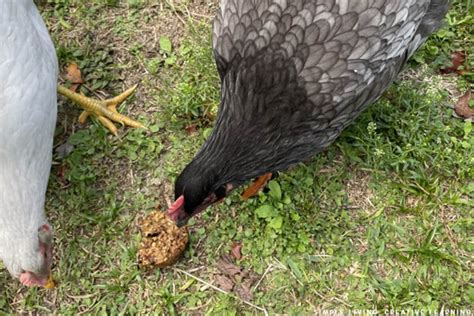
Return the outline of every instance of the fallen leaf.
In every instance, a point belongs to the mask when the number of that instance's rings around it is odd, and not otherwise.
[[[234,292],[238,294],[238,296],[247,301],[252,301],[253,299],[253,295],[251,291],[251,284],[247,284],[251,282],[246,282],[244,283],[239,285],[235,287]]]
[[[84,83],[83,79],[82,78],[81,72],[76,63],[71,63],[67,68],[66,79],[76,84],[80,84]]]
[[[457,115],[465,119],[473,118],[474,114],[474,109],[473,109],[469,107],[469,103],[472,97],[472,94],[470,89],[468,89],[464,95],[460,97],[455,107],[455,111]]]
[[[240,260],[242,257],[241,251],[242,247],[242,244],[240,243],[234,243],[232,247],[231,252],[232,255],[235,259]]]
[[[192,135],[196,133],[197,131],[197,124],[193,124],[186,126],[185,129],[188,135]]]
[[[66,172],[67,168],[66,164],[61,164],[57,169],[57,176],[59,181],[63,187],[67,186],[68,182],[66,178],[65,177]]]
[[[80,84],[84,83],[81,72],[76,63],[71,63],[67,68],[67,74],[66,72],[65,78],[72,83],[70,90],[75,92]]]
[[[245,200],[249,199],[251,197],[256,195],[268,182],[272,177],[272,173],[267,173],[257,178],[242,194],[242,199]]]
[[[219,262],[218,269],[224,274],[228,276],[233,277],[238,274],[242,272],[241,268],[231,263],[224,259],[220,261]]]
[[[216,285],[223,290],[229,292],[233,290],[234,286],[234,282],[229,278],[223,275],[217,275],[216,278]]]
[[[444,74],[455,73],[462,75],[464,72],[458,69],[464,64],[466,55],[464,51],[459,51],[451,54],[451,62],[452,66],[440,69],[440,72]]]
[[[228,255],[224,255],[218,263],[217,267],[220,272],[221,273],[215,276],[216,284],[222,289],[234,293],[246,301],[250,301],[254,298],[251,290],[252,286],[259,278],[259,276],[252,272],[244,269],[235,265],[231,263],[232,258]]]

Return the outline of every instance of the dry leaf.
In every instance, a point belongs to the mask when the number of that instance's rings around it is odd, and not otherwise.
[[[253,299],[253,295],[251,291],[251,284],[250,280],[246,280],[248,281],[235,287],[234,292],[235,292],[239,295],[238,296],[247,301],[252,301]]]
[[[84,83],[84,80],[82,78],[81,72],[77,64],[73,63],[71,63],[67,68],[66,79],[70,81],[75,84],[80,84]]]
[[[229,278],[223,275],[217,275],[216,278],[216,283],[219,288],[228,292],[232,291],[232,290],[234,287],[234,282]]]
[[[251,301],[253,299],[253,295],[251,291],[252,285],[258,278],[258,276],[249,271],[247,271],[231,263],[232,258],[226,254],[218,263],[218,268],[221,274],[216,275],[216,283],[220,288],[230,292],[234,293],[243,299],[247,301]]]
[[[66,164],[61,164],[57,169],[57,176],[59,181],[64,188],[68,183],[68,182],[65,176],[67,168]]]
[[[446,74],[453,73],[457,73],[461,75],[465,72],[461,70],[458,69],[464,64],[465,60],[465,56],[466,58],[465,52],[461,51],[459,51],[451,54],[451,60],[452,66],[440,69],[441,73]]]
[[[80,84],[84,83],[84,81],[82,77],[80,69],[78,68],[77,64],[73,63],[71,63],[67,68],[67,72],[65,76],[66,79],[72,83],[70,90],[75,92]]]
[[[241,251],[242,247],[242,244],[240,243],[234,243],[232,247],[231,252],[232,255],[235,259],[240,260],[242,257]]]
[[[228,260],[221,260],[219,263],[218,268],[222,273],[228,276],[232,277],[242,272],[241,268],[229,262],[226,261]]]
[[[185,127],[185,129],[188,135],[192,135],[196,133],[197,131],[197,124],[192,124]]]
[[[468,89],[464,95],[460,97],[455,107],[455,111],[457,115],[461,117],[466,119],[473,118],[474,114],[474,109],[473,109],[469,107],[469,103],[472,97],[472,94],[470,89]]]
[[[259,177],[243,192],[242,197],[243,200],[247,200],[249,198],[257,194],[268,182],[272,177],[272,173],[268,173]]]

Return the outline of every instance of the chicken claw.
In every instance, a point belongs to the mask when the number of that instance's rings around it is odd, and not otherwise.
[[[99,100],[93,99],[72,91],[64,86],[58,86],[57,92],[69,99],[83,108],[84,110],[79,117],[79,122],[83,124],[90,115],[96,116],[102,124],[116,136],[117,136],[117,129],[113,122],[115,122],[134,128],[146,128],[144,125],[117,112],[116,107],[131,95],[133,94],[137,87],[137,85],[135,85],[114,98],[103,100]]]

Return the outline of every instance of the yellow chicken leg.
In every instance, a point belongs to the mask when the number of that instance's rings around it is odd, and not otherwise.
[[[120,104],[131,95],[132,95],[137,87],[136,85],[113,98],[105,100],[96,100],[74,92],[63,86],[58,86],[57,92],[69,99],[83,108],[84,110],[79,117],[79,122],[84,123],[87,118],[91,115],[93,115],[97,117],[101,123],[115,135],[117,136],[117,129],[113,122],[117,122],[123,125],[135,128],[146,128],[144,125],[117,112],[116,106]]]

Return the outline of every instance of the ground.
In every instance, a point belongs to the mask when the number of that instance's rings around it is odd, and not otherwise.
[[[148,126],[148,131],[119,128],[119,137],[114,137],[95,121],[82,125],[77,123],[78,109],[60,97],[54,161],[47,196],[47,214],[55,230],[55,254],[54,273],[60,285],[54,290],[28,289],[12,279],[5,270],[0,270],[0,313],[84,313],[247,314],[302,314],[324,309],[472,309],[474,297],[472,282],[472,243],[474,183],[474,143],[471,123],[454,117],[452,107],[472,83],[472,53],[470,1],[455,1],[444,28],[423,47],[397,82],[348,129],[333,146],[313,160],[282,173],[270,183],[268,192],[246,202],[242,201],[237,190],[221,204],[211,208],[190,222],[191,243],[183,258],[172,268],[144,271],[137,266],[137,254],[140,238],[138,224],[145,215],[157,208],[165,209],[173,196],[173,181],[209,134],[219,101],[219,82],[210,50],[210,27],[217,1],[192,0],[147,2],[49,0],[38,6],[56,44],[63,82],[67,65],[77,63],[86,82],[80,88],[85,94],[101,97],[111,96],[134,84],[140,83],[136,96],[119,108],[121,112],[136,118]],[[468,52],[464,73],[441,75],[439,69],[448,63],[451,51]]]

